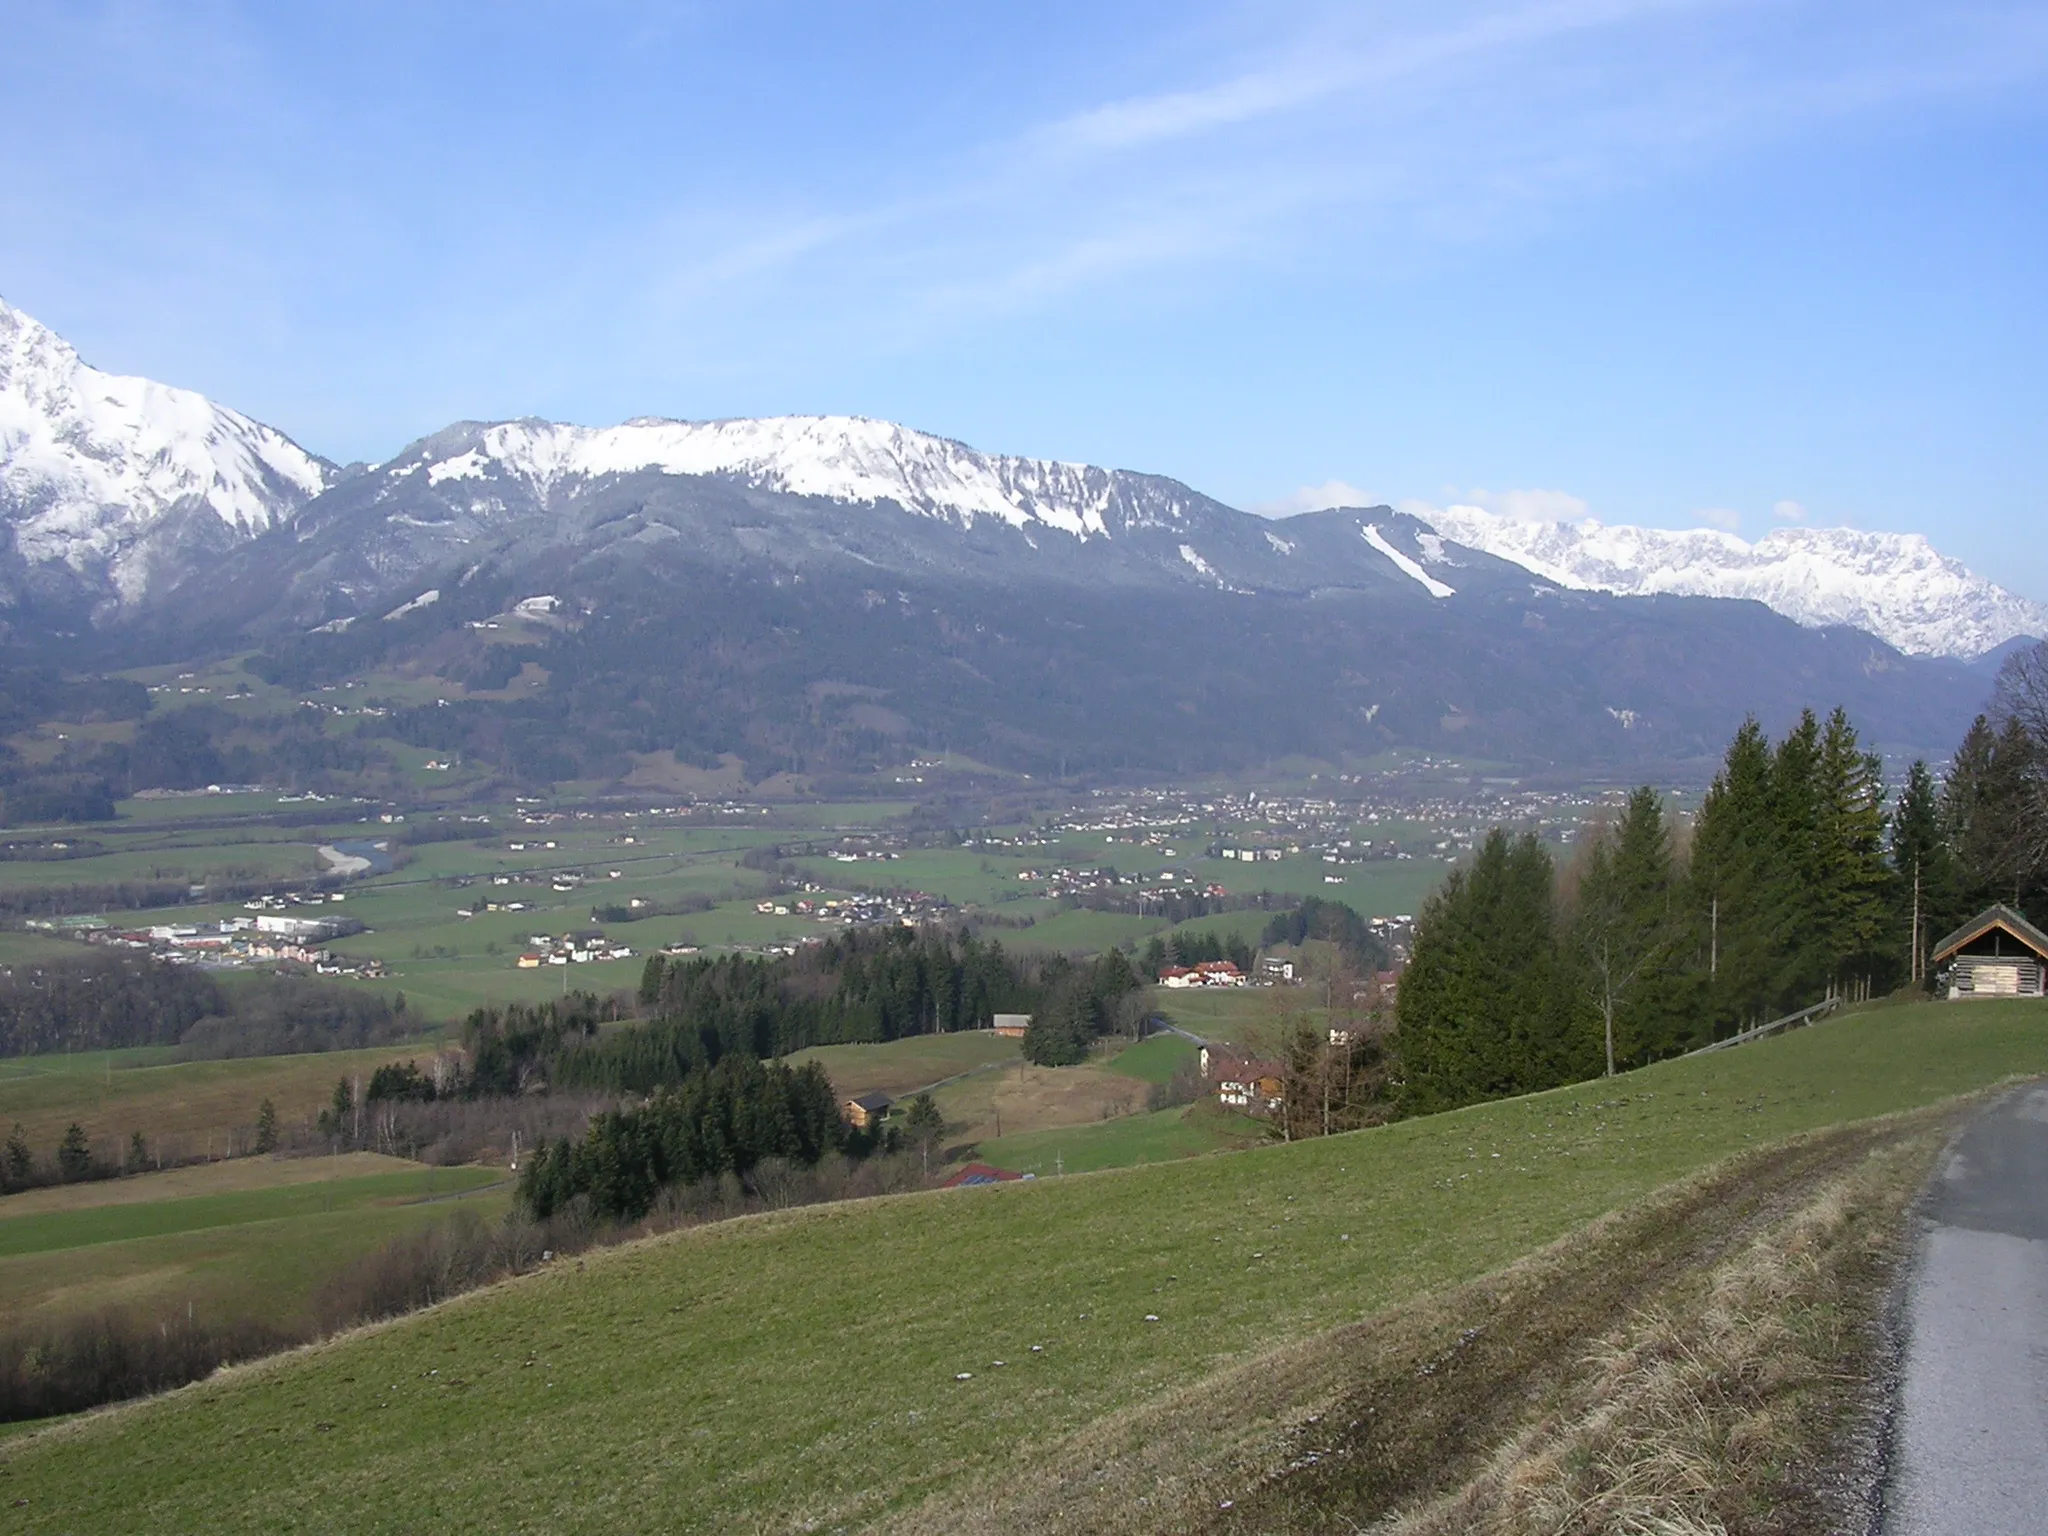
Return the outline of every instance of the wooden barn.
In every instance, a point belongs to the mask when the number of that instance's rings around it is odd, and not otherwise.
[[[2048,994],[2048,935],[2014,910],[2000,903],[1985,910],[1937,943],[1930,957],[1934,968],[1948,967],[1947,997],[1953,1000],[1996,997],[2042,997]]]
[[[888,1117],[894,1101],[889,1095],[878,1091],[847,1098],[844,1104],[845,1117],[856,1131],[866,1132],[879,1128]]]

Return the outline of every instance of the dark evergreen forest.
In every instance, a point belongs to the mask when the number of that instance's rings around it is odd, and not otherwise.
[[[1403,1108],[1421,1113],[1562,1084],[1683,1052],[1832,995],[1869,996],[1933,983],[1925,956],[1942,934],[1994,900],[2037,913],[2048,904],[2048,644],[2012,656],[2000,674],[1990,710],[1974,722],[1942,776],[1916,760],[1893,796],[1843,710],[1820,722],[1811,712],[1774,744],[1752,719],[1733,738],[1688,836],[1679,836],[1655,790],[1638,788],[1613,824],[1592,831],[1562,872],[1535,837],[1494,830],[1469,865],[1454,872],[1424,908],[1398,1001]]]

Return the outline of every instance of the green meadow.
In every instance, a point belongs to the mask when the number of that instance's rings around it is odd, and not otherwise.
[[[1512,1101],[1337,1137],[1096,1173],[775,1213],[696,1229],[571,1261],[396,1323],[6,1443],[0,1461],[19,1530],[702,1530],[825,1528],[882,1519],[933,1494],[970,1491],[1093,1422],[1299,1340],[1487,1272],[1700,1168],[1800,1132],[1932,1103],[2048,1068],[2048,1007],[2031,1002],[1869,1008],[1788,1037]]]
[[[1040,1177],[1131,1167],[1256,1145],[1267,1138],[1262,1123],[1205,1103],[1113,1118],[1076,1126],[1017,1134],[978,1143],[978,1157],[997,1167]]]
[[[364,1205],[391,1204],[460,1193],[505,1179],[502,1171],[484,1168],[421,1169],[218,1194],[11,1216],[0,1201],[0,1260],[75,1248],[291,1218]]]
[[[510,1182],[501,1169],[427,1168],[394,1158],[359,1154],[292,1160],[248,1158],[114,1180],[34,1190],[0,1199],[0,1314],[16,1321],[49,1322],[110,1307],[148,1318],[186,1312],[218,1323],[254,1319],[287,1331],[308,1325],[319,1288],[344,1265],[390,1238],[466,1207],[493,1221],[509,1208]]]
[[[381,1064],[433,1054],[432,1044],[296,1055],[166,1063],[167,1047],[0,1060],[0,1135],[17,1122],[38,1154],[48,1157],[70,1122],[81,1123],[98,1153],[124,1149],[131,1134],[140,1131],[152,1146],[174,1138],[189,1155],[228,1151],[227,1131],[254,1125],[263,1100],[271,1100],[286,1127],[308,1120],[328,1101],[338,1078],[368,1076]]]
[[[1158,1034],[1132,1045],[1116,1054],[1108,1064],[1110,1070],[1154,1084],[1167,1083],[1180,1066],[1195,1059],[1198,1050],[1189,1040],[1170,1034]]]
[[[851,1096],[879,1090],[898,1098],[959,1075],[1021,1060],[1018,1040],[983,1031],[965,1031],[948,1034],[915,1036],[887,1043],[822,1046],[798,1052],[785,1059],[794,1067],[815,1062],[823,1067],[841,1096]]]

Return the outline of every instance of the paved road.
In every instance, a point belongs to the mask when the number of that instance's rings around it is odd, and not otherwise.
[[[1884,1536],[2039,1536],[2048,1530],[2048,1086],[2032,1086],[2010,1094],[1978,1117],[1952,1147],[1936,1179],[1908,1293],[1902,1382],[1885,1498]]]

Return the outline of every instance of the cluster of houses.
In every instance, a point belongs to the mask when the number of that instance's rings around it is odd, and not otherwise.
[[[378,978],[387,974],[381,959],[338,954],[323,947],[328,940],[362,930],[362,925],[345,919],[285,916],[265,911],[253,917],[232,917],[210,922],[160,924],[124,930],[101,919],[70,920],[61,926],[64,933],[90,944],[141,951],[168,962],[220,968],[240,968],[286,964],[305,967],[320,974]]]
[[[761,915],[796,916],[822,923],[849,926],[894,923],[912,926],[943,919],[955,909],[946,900],[921,892],[823,894],[817,887],[806,887],[812,894],[792,898],[786,896],[759,900],[754,909]]]
[[[1243,987],[1251,982],[1235,963],[1226,960],[1200,962],[1193,966],[1169,966],[1160,971],[1158,981],[1159,986],[1172,989],[1183,989],[1197,987]],[[1291,980],[1291,963],[1288,968]]]
[[[1498,824],[1526,826],[1558,841],[1569,843],[1585,814],[1615,798],[1606,791],[1542,790],[1514,779],[1477,776],[1458,762],[1420,759],[1382,773],[1328,775],[1331,794],[1268,796],[1252,791],[1221,795],[1166,787],[1134,791],[1097,791],[1090,804],[1017,836],[982,834],[977,847],[1023,849],[1081,835],[1178,857],[1177,849],[1199,846],[1207,857],[1239,863],[1265,863],[1298,856],[1315,857],[1334,868],[1323,881],[1342,886],[1347,878],[1334,869],[1378,860],[1455,859],[1466,855],[1487,827]]]
[[[629,946],[612,940],[600,931],[588,930],[558,937],[545,934],[528,935],[529,948],[517,955],[516,968],[527,969],[633,958],[635,951]]]
[[[1128,900],[1161,902],[1197,894],[1220,898],[1227,893],[1221,884],[1207,883],[1187,871],[1168,870],[1151,873],[1119,872],[1110,867],[1060,866],[1050,870],[1030,869],[1019,871],[1016,877],[1021,882],[1042,884],[1042,893],[1049,897],[1100,895],[1115,895]]]

